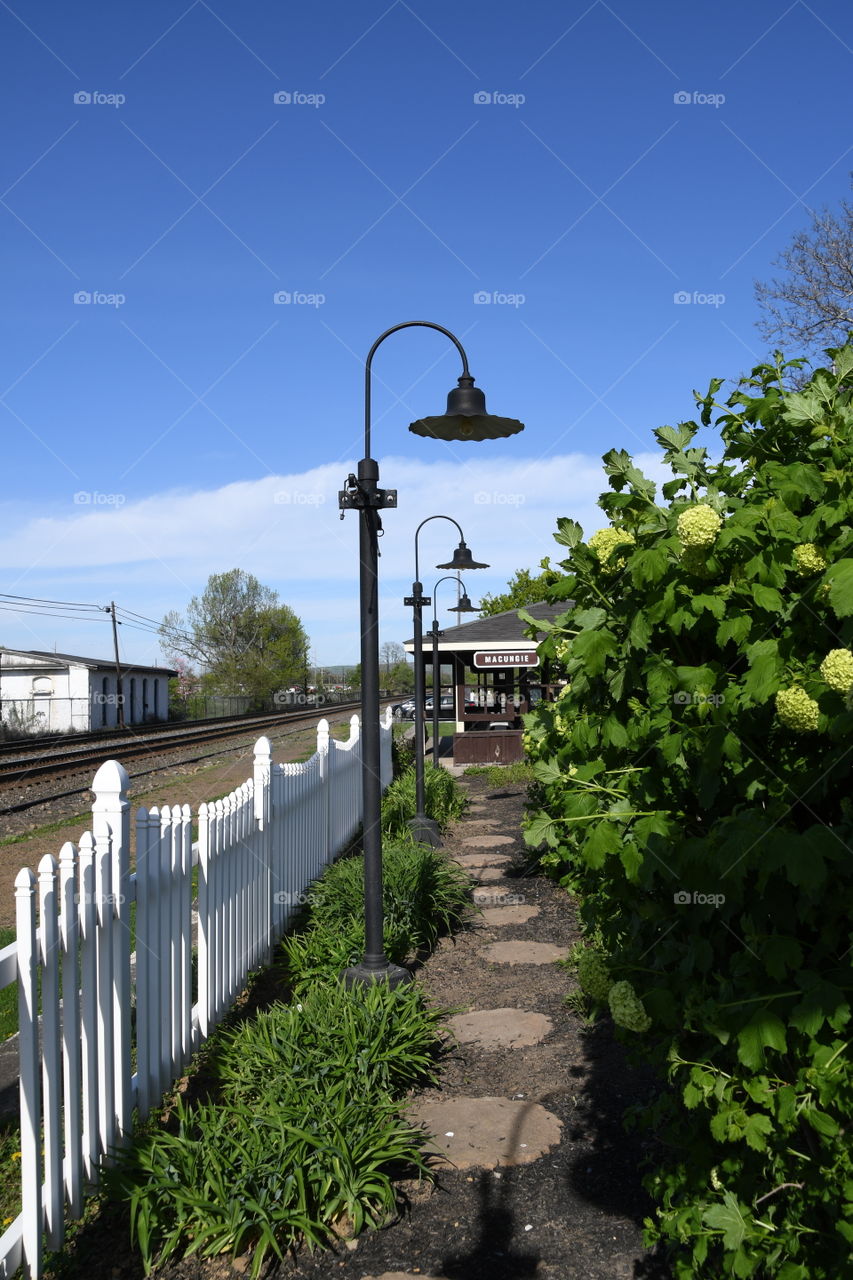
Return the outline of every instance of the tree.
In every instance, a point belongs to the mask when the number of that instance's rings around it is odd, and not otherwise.
[[[405,693],[411,693],[414,689],[414,673],[412,664],[404,659],[394,664],[388,674],[386,684],[389,689]]]
[[[380,660],[384,668],[384,681],[386,685],[390,685],[392,667],[406,661],[406,653],[401,643],[388,641],[382,644],[380,651]]]
[[[853,325],[853,203],[843,200],[838,215],[827,208],[814,213],[810,228],[796,233],[790,244],[774,261],[773,265],[784,270],[786,276],[755,284],[756,299],[765,314],[758,322],[759,331],[766,340],[814,351],[820,348],[845,342]]]
[[[541,574],[535,575],[529,570],[523,569],[518,570],[509,581],[507,591],[496,595],[486,595],[482,598],[480,606],[481,616],[487,617],[542,601],[545,597],[547,589],[560,579],[560,574],[551,568],[549,558],[545,557],[540,563]]]
[[[233,568],[225,573],[211,575],[201,596],[191,598],[185,620],[176,610],[166,614],[160,629],[161,647],[168,660],[175,662],[185,659],[202,669],[202,685],[211,692],[228,695],[243,694],[260,701],[282,688],[303,679],[307,664],[309,641],[300,620],[288,606],[279,603],[277,592],[261,584],[252,574]]]
[[[361,684],[361,664],[358,664],[351,668],[347,674],[345,680],[347,687],[354,690],[359,688]]]

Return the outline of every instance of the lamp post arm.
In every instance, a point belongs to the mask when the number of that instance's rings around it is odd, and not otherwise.
[[[461,343],[451,331],[433,322],[419,321],[403,322],[388,329],[375,340],[368,354],[365,365],[365,417],[364,456],[369,459],[371,455],[371,372],[373,357],[377,349],[387,337],[400,330],[410,327],[427,327],[442,333],[454,343],[462,359],[463,375],[470,377],[466,352]]]
[[[425,518],[418,526],[415,533],[415,578],[419,581],[418,538],[419,534],[424,525],[430,521],[436,519],[442,519],[447,520],[454,524],[460,536],[460,542],[464,542],[464,535],[460,525],[454,518],[446,515],[438,514]]]

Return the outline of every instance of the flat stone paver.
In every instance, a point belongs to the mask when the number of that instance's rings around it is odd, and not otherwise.
[[[483,909],[479,918],[486,925],[490,927],[522,924],[539,915],[539,908],[531,905],[501,905]]]
[[[491,883],[506,879],[505,869],[493,866],[487,866],[476,873],[477,880],[482,883]]]
[[[408,1272],[395,1271],[393,1272],[384,1272],[379,1275],[363,1275],[360,1280],[412,1280],[413,1274],[416,1274],[420,1280],[445,1280],[445,1277],[438,1277],[417,1272],[416,1273]]]
[[[525,905],[524,896],[509,889],[494,889],[478,887],[473,890],[472,897],[474,904],[483,907],[516,906]]]
[[[484,948],[483,956],[488,962],[514,965],[523,964],[546,964],[567,958],[569,949],[553,944],[542,942],[507,941],[494,943]]]
[[[476,836],[465,837],[462,842],[467,847],[486,849],[497,848],[502,846],[514,844],[515,842],[514,838],[509,836],[493,835],[482,835]]]
[[[438,1167],[464,1169],[519,1165],[534,1162],[560,1141],[562,1125],[556,1116],[537,1103],[492,1097],[462,1098],[420,1102],[407,1112],[407,1119],[424,1127],[434,1138]]]
[[[509,1048],[536,1045],[553,1030],[553,1021],[544,1014],[513,1008],[499,1008],[454,1015],[448,1019],[448,1025],[460,1043],[473,1043],[487,1049]]]
[[[454,860],[460,865],[467,868],[495,865],[508,866],[506,854],[500,853],[489,853],[484,851],[480,853],[464,854],[458,855]]]

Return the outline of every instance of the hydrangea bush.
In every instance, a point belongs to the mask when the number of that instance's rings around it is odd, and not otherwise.
[[[851,993],[853,989],[853,809],[850,786],[853,740],[853,347],[829,351],[833,363],[797,390],[786,389],[796,362],[758,366],[723,405],[715,403],[721,380],[696,398],[700,419],[654,433],[673,474],[660,495],[623,451],[604,457],[611,488],[599,501],[611,525],[586,542],[577,523],[561,517],[555,538],[568,552],[549,598],[576,602],[549,630],[539,652],[562,663],[571,684],[556,704],[540,705],[527,719],[525,740],[537,775],[525,836],[555,875],[579,898],[587,932],[605,952],[579,978],[671,1086],[643,1114],[664,1140],[646,1183],[658,1203],[646,1235],[671,1247],[677,1277],[771,1276],[786,1280],[831,1280],[847,1272],[853,1240]],[[715,459],[693,443],[701,424],[721,431]]]

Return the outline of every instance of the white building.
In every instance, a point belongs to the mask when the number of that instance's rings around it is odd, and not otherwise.
[[[30,732],[41,733],[108,728],[117,725],[118,684],[115,662],[51,652],[23,651],[0,647],[0,719],[8,724],[14,722]],[[177,674],[169,668],[121,665],[121,690],[126,725],[168,719],[168,679]]]

